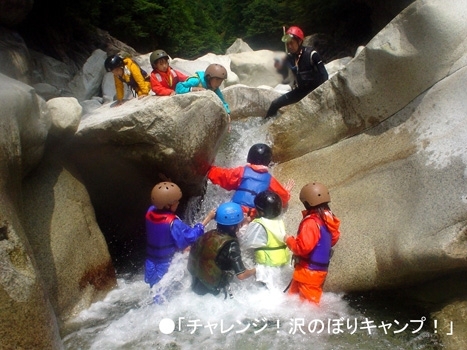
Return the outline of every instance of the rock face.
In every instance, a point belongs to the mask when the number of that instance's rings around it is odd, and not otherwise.
[[[365,47],[363,51],[327,82],[296,105],[284,108],[283,114],[274,121],[270,129],[274,142],[274,158],[281,163],[275,167],[275,175],[282,179],[293,178],[297,182],[286,216],[286,227],[292,231],[297,228],[303,206],[297,199],[302,186],[311,181],[321,181],[329,186],[332,200],[331,208],[342,221],[341,239],[335,248],[325,288],[332,291],[356,291],[382,289],[399,289],[467,269],[467,229],[466,140],[467,136],[466,116],[467,42],[465,37],[467,9],[463,1],[454,1],[447,7],[435,1],[417,1],[401,13]],[[453,310],[447,300],[438,306],[444,310],[433,315],[445,326]],[[453,349],[466,344],[465,337],[458,333],[446,339],[446,345]],[[455,298],[458,307],[464,307],[467,297],[459,282],[450,287],[464,292]],[[455,312],[458,320],[466,309]],[[434,283],[435,288],[444,288],[442,283]]]
[[[407,8],[373,39],[346,67],[299,103],[282,109],[284,114],[271,129],[271,134],[274,140],[274,153],[278,161],[284,161],[298,157],[313,150],[328,146],[342,139],[362,132],[393,115],[422,93],[440,80],[465,65],[466,40],[464,35],[466,26],[464,19],[465,7],[462,2],[455,1],[448,7],[438,3],[429,1],[420,1]],[[301,142],[297,143],[297,137]]]
[[[103,236],[95,221],[94,212],[87,193],[80,181],[61,165],[59,160],[51,156],[64,147],[56,144],[46,152],[49,156],[44,160],[47,139],[53,118],[66,117],[73,113],[70,104],[48,103],[37,96],[32,88],[0,74],[0,89],[2,116],[0,123],[0,295],[1,348],[50,349],[61,349],[62,345],[57,324],[74,313],[88,306],[116,283],[113,265]],[[67,134],[69,123],[54,125],[56,132],[55,137],[61,139]],[[80,107],[74,98],[74,106]]]
[[[282,115],[268,123],[275,161],[274,175],[281,181],[292,177],[296,182],[285,218],[288,233],[297,230],[302,206],[297,195],[304,184],[315,180],[325,183],[331,190],[331,207],[342,221],[341,238],[335,250],[325,288],[330,291],[350,292],[383,289],[401,289],[451,274],[450,289],[466,290],[455,278],[460,271],[467,271],[467,191],[466,178],[467,44],[467,7],[464,0],[453,0],[448,4],[432,0],[421,0],[413,3],[380,32],[356,57],[328,63],[331,79],[297,104],[282,108]],[[148,207],[150,190],[156,182],[169,178],[181,186],[185,199],[202,194],[205,174],[227,129],[227,115],[218,97],[210,91],[165,97],[150,96],[140,100],[132,99],[117,108],[110,102],[98,108],[99,104],[113,99],[111,75],[103,73],[103,51],[96,51],[70,85],[71,73],[51,74],[49,67],[61,67],[56,62],[32,55],[44,68],[37,74],[50,79],[50,86],[36,85],[45,94],[75,94],[76,98],[51,98],[47,103],[30,87],[0,74],[1,119],[0,129],[0,347],[60,349],[58,325],[104,293],[115,283],[114,266],[109,254],[115,247],[107,245],[96,222],[95,213],[105,224],[107,241],[124,245],[133,239],[140,228],[142,215]],[[173,67],[191,74],[213,62],[224,64],[230,73],[223,93],[230,106],[232,119],[264,115],[271,101],[282,94],[275,88],[283,79],[272,70],[272,61],[277,53],[269,51],[251,51],[238,41],[226,56],[207,55],[195,61],[172,60]],[[444,322],[451,317],[460,323],[465,315],[466,293],[459,292],[455,299],[444,300],[432,314]],[[18,81],[24,77],[28,54],[22,44],[10,51],[11,45],[0,53],[16,52],[19,56],[11,72],[19,72]],[[444,344],[453,349],[464,348],[466,343],[461,334],[447,339]],[[102,86],[102,100],[94,98]],[[147,56],[140,56],[140,64],[147,63]],[[439,288],[434,281],[426,290]],[[89,105],[81,119],[82,105]]]

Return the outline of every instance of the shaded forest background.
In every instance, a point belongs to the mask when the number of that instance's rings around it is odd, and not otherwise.
[[[380,10],[386,1],[356,0],[310,0],[306,1],[294,0],[283,1],[263,0],[128,0],[124,1],[102,0],[35,0],[31,11],[26,19],[17,29],[29,47],[60,60],[73,52],[88,51],[99,46],[99,40],[95,34],[97,27],[130,46],[140,53],[147,53],[159,48],[166,50],[173,57],[194,59],[209,52],[221,54],[238,38],[242,38],[255,50],[264,49],[281,50],[285,47],[280,40],[284,26],[297,25],[303,29],[306,35],[319,34],[327,44],[339,48],[333,51],[340,56],[353,55],[358,45],[365,45],[393,16],[390,8]],[[398,0],[394,15],[412,1],[406,0]],[[375,21],[374,11],[379,11],[379,20]],[[77,57],[67,57],[73,61]]]

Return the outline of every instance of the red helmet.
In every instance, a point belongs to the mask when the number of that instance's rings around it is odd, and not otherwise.
[[[295,37],[301,40],[302,42],[304,39],[304,34],[302,30],[299,27],[295,26],[291,26],[286,32],[286,34],[282,37],[282,41],[285,42],[286,42],[292,38]]]

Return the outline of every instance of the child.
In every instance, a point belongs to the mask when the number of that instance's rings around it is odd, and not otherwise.
[[[192,289],[196,294],[203,295],[209,293],[216,295],[222,290],[224,291],[226,298],[229,287],[231,272],[235,274],[239,280],[244,280],[255,274],[255,268],[251,269],[246,269],[242,260],[241,252],[237,238],[237,234],[244,219],[243,213],[241,208],[237,203],[228,202],[220,205],[217,210],[215,216],[217,223],[217,228],[209,231],[199,239],[195,243],[190,251],[188,263],[188,269],[193,277]]]
[[[221,84],[227,77],[227,73],[226,69],[222,65],[214,63],[215,64],[210,64],[204,72],[200,71],[196,72],[196,75],[188,78],[185,82],[182,82],[177,85],[175,90],[177,94],[182,94],[190,92],[203,91],[207,89],[214,91],[221,100],[228,115],[230,115],[230,110],[228,105],[220,89]]]
[[[331,247],[335,245],[339,238],[340,234],[339,228],[340,224],[340,220],[332,213],[328,205],[331,200],[327,188],[321,183],[313,182],[306,185],[302,188],[299,196],[300,200],[305,206],[305,211],[302,212],[303,218],[299,226],[297,236],[295,237],[285,234],[284,241],[290,249],[294,255],[296,260],[295,268],[289,290],[289,294],[299,294],[301,300],[307,300],[318,304],[322,294],[322,288],[326,278],[331,255]]]
[[[228,191],[235,190],[232,201],[241,205],[243,210],[250,218],[254,218],[256,211],[254,203],[255,196],[260,192],[268,189],[276,193],[280,196],[284,207],[286,206],[290,198],[290,191],[294,185],[294,180],[289,180],[284,188],[269,172],[268,166],[271,162],[272,158],[272,149],[266,144],[259,143],[252,146],[248,153],[246,166],[229,169],[211,166],[208,172],[207,177],[212,183],[220,186]]]
[[[176,251],[183,250],[196,241],[204,232],[204,227],[214,218],[215,210],[210,211],[203,222],[195,224],[193,228],[184,223],[175,215],[182,193],[180,189],[175,183],[169,182],[161,182],[154,186],[151,193],[151,200],[152,204],[146,214],[146,226],[147,240],[145,270],[145,282],[152,286],[160,281],[167,272],[169,268],[172,258]]]
[[[159,96],[170,96],[175,95],[175,88],[178,82],[183,82],[189,77],[184,74],[170,67],[169,62],[169,56],[165,51],[161,50],[155,50],[150,56],[149,60],[153,70],[151,73],[150,78],[151,88],[154,93]]]
[[[117,106],[123,104],[124,90],[123,83],[126,83],[133,91],[135,97],[141,98],[147,96],[150,91],[150,85],[149,78],[145,72],[129,57],[122,58],[120,55],[114,55],[107,58],[104,63],[105,68],[107,72],[112,72],[114,76],[117,100]]]
[[[258,194],[254,200],[257,216],[247,227],[246,231],[241,240],[242,248],[249,250],[254,250],[254,259],[256,263],[256,280],[265,284],[268,289],[272,289],[279,284],[277,282],[281,277],[281,267],[285,266],[290,260],[290,251],[284,243],[285,229],[284,222],[280,216],[282,209],[282,202],[280,197],[272,191],[266,190]]]

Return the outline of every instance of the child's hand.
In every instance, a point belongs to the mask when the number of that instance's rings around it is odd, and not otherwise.
[[[212,209],[208,214],[204,220],[203,219],[202,225],[205,226],[212,220],[215,218],[216,213],[216,209]]]
[[[196,92],[205,91],[206,89],[202,87],[195,87],[191,88],[191,90],[192,92]]]

